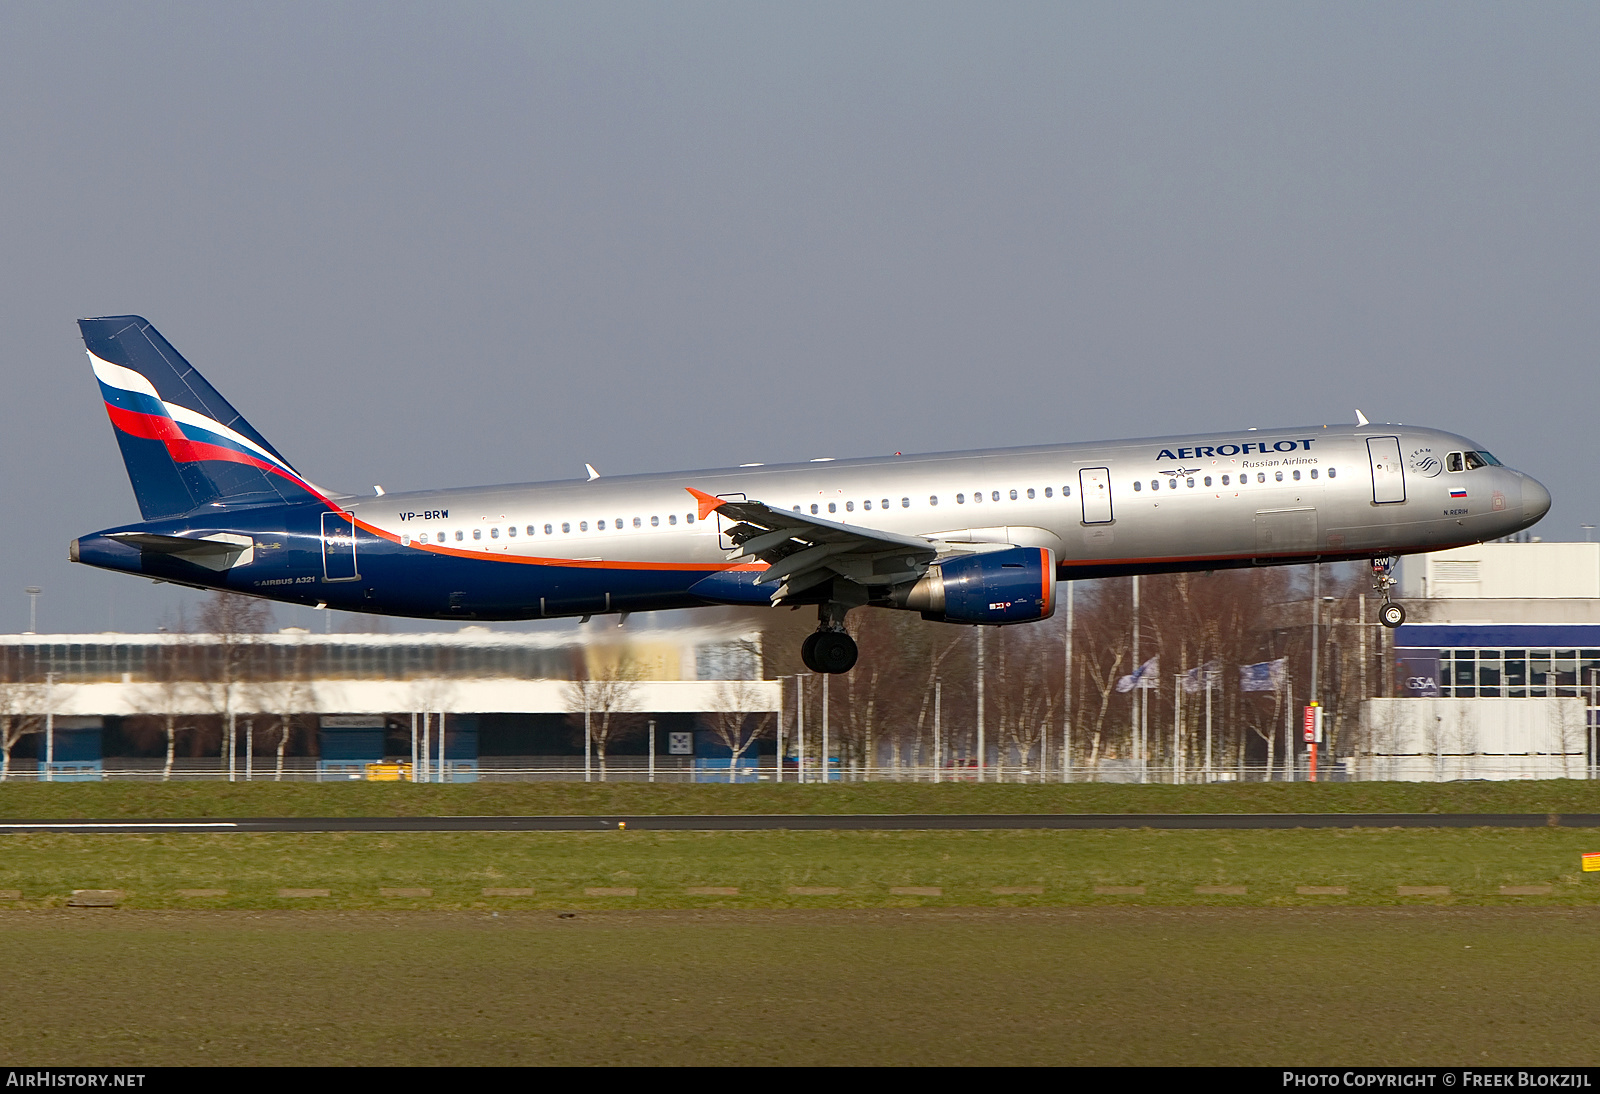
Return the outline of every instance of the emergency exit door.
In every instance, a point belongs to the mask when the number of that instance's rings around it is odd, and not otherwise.
[[[1094,524],[1109,523],[1113,521],[1113,514],[1108,467],[1080,469],[1080,494],[1084,524]]]

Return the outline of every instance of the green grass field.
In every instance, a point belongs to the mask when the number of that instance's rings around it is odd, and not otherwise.
[[[1600,961],[1600,912],[1570,909],[1117,909],[584,913],[567,920],[550,913],[0,912],[1,1055],[11,1066],[572,1064],[875,1065],[1597,1065],[1600,1041],[1593,1010],[1593,970]]]
[[[1600,812],[1600,781],[1560,780],[1539,782],[1387,783],[1268,783],[1198,786],[1083,784],[948,784],[874,783],[824,786],[787,784],[493,783],[450,785],[371,783],[144,783],[116,782],[60,784],[11,783],[0,785],[0,819],[408,816],[843,813],[1278,813],[1290,812],[1565,813]]]
[[[1157,906],[1326,906],[1418,904],[1591,906],[1600,901],[1600,874],[1580,872],[1580,854],[1600,849],[1600,830],[1542,829],[1307,829],[1272,831],[1046,831],[442,833],[16,834],[0,836],[0,889],[20,894],[0,907],[63,907],[74,889],[121,890],[127,909],[586,909],[992,907],[1131,904]],[[1446,886],[1449,896],[1401,896],[1400,886]],[[1551,886],[1547,894],[1502,896],[1501,886]],[[327,889],[326,897],[283,897],[279,889]],[[1301,886],[1347,888],[1343,895],[1300,895]],[[532,895],[485,896],[484,888],[532,889]],[[383,889],[431,889],[427,896],[383,896]],[[1096,893],[1096,888],[1143,886],[1144,893]],[[1196,887],[1245,887],[1240,893],[1196,893]],[[183,889],[226,890],[225,896],[184,896]],[[838,888],[838,894],[795,894],[794,888]],[[891,892],[906,887],[940,890],[936,895]],[[737,889],[737,893],[695,894],[689,888]],[[633,893],[590,894],[587,889],[631,889]]]

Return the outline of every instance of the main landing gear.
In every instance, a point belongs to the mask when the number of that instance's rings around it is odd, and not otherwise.
[[[1385,627],[1392,629],[1401,626],[1406,621],[1406,612],[1403,606],[1392,601],[1391,592],[1394,583],[1393,568],[1397,560],[1392,556],[1371,561],[1374,588],[1382,593],[1385,603],[1380,610],[1380,620]]]
[[[843,627],[844,614],[850,609],[846,605],[830,602],[819,606],[819,629],[804,640],[801,649],[802,662],[813,672],[825,674],[839,674],[847,672],[856,664],[859,652],[856,643]]]

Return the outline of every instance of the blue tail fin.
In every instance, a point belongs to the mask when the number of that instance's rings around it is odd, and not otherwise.
[[[206,506],[241,506],[327,500],[318,489],[304,479],[147,321],[137,315],[81,319],[79,323],[142,515],[147,520],[184,515]]]

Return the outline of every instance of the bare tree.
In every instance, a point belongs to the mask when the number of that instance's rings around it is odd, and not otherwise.
[[[763,704],[756,681],[720,681],[715,690],[711,709],[702,718],[711,736],[730,750],[729,783],[735,781],[739,757],[756,742],[772,730],[772,714],[761,709]]]
[[[592,744],[597,756],[600,781],[607,781],[607,748],[640,728],[638,719],[632,715],[637,703],[637,685],[643,674],[641,668],[624,652],[597,665],[585,664],[578,669],[579,674],[565,686],[565,698],[570,722],[584,731],[586,745]]]
[[[39,732],[43,725],[43,718],[38,712],[43,706],[42,686],[36,684],[16,681],[0,681],[0,782],[9,778],[13,747],[25,736]]]
[[[271,605],[264,601],[218,590],[212,593],[202,606],[198,621],[200,631],[210,636],[206,655],[199,660],[198,686],[208,705],[221,716],[224,738],[221,757],[225,764],[236,744],[235,717],[246,697],[244,691],[257,675],[255,661],[257,637],[269,628],[272,620]]]

